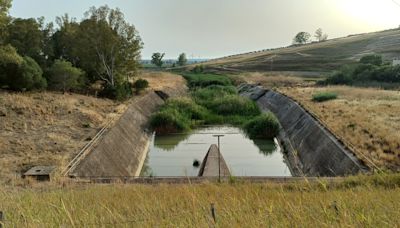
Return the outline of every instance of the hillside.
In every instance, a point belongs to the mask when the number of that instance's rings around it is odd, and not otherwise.
[[[9,178],[34,165],[55,165],[59,166],[67,163],[71,155],[79,152],[79,149],[85,145],[107,121],[120,113],[124,110],[125,105],[120,105],[110,100],[101,99],[75,94],[64,94],[52,92],[12,93],[4,91],[0,93],[0,101],[1,105],[0,110],[1,115],[0,120],[0,165],[2,168],[0,179]]]
[[[385,60],[391,60],[400,57],[400,29],[394,29],[385,31],[348,36],[348,37],[334,39],[319,43],[313,43],[301,46],[296,46],[255,52],[230,56],[209,61],[203,64],[212,67],[219,67],[228,70],[251,71],[315,71],[324,72],[334,70],[342,65],[354,62],[364,55],[374,53],[382,55]]]
[[[111,100],[76,94],[53,92],[35,92],[17,93],[0,90],[0,166],[2,170],[0,177],[0,182],[15,179],[25,170],[36,165],[56,165],[59,171],[63,170],[64,166],[96,135],[99,130],[111,121],[111,126],[125,111],[129,103],[134,101],[137,96],[123,103],[117,102]],[[140,77],[149,81],[149,90],[159,90],[185,85],[184,79],[176,75],[158,72],[154,73],[141,73]]]

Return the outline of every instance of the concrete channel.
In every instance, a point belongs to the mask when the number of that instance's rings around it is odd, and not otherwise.
[[[81,178],[106,178],[135,177],[139,176],[147,154],[152,134],[147,129],[148,121],[150,117],[165,101],[168,97],[177,97],[186,94],[188,88],[185,87],[181,88],[172,88],[161,91],[153,91],[148,93],[129,105],[128,109],[114,125],[105,130],[98,142],[93,146],[81,157],[77,160],[75,165],[65,175],[70,177]]]
[[[323,176],[328,176],[332,177],[350,175],[367,172],[368,168],[343,144],[327,129],[315,118],[295,101],[288,97],[275,91],[270,90],[266,90],[260,86],[254,85],[244,84],[238,87],[240,94],[255,101],[264,112],[272,112],[278,119],[281,125],[281,131],[278,138],[283,147],[293,175],[296,176],[312,176],[316,177]]]

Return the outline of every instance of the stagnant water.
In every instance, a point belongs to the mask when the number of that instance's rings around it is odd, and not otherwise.
[[[151,144],[142,172],[142,176],[176,177],[181,176],[197,176],[200,169],[193,166],[194,159],[202,162],[211,144],[217,144],[217,139],[213,135],[220,134],[225,135],[220,139],[221,152],[233,176],[291,176],[289,169],[284,161],[283,155],[279,146],[276,141],[268,140],[251,140],[238,128],[225,126],[221,127],[206,127],[197,129],[187,134],[174,134],[166,136],[158,136],[154,135]]]

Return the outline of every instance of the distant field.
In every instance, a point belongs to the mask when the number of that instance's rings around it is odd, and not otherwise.
[[[210,183],[190,185],[125,185],[121,184],[105,185],[66,185],[65,187],[40,185],[29,189],[0,187],[0,208],[5,214],[5,227],[397,227],[400,223],[400,178],[398,174],[390,176],[354,177],[333,184],[322,180],[318,183],[310,183],[304,182],[289,184],[276,184],[272,183],[256,184],[248,183],[216,184]],[[216,224],[211,216],[211,204],[215,204]]]
[[[390,61],[394,58],[400,57],[400,29],[364,34],[329,40],[325,42],[308,44],[303,46],[283,48],[236,55],[209,61],[202,64],[208,66],[225,68],[225,70],[258,71],[262,72],[269,71],[307,71],[326,72],[338,69],[342,65],[355,62],[364,55],[374,53],[383,55],[385,59]]]
[[[382,168],[396,171],[400,171],[400,91],[392,91],[364,88],[359,88],[344,86],[335,86],[331,87],[281,88],[278,90],[298,101],[306,108],[313,113],[329,127],[335,134],[341,138],[343,142],[351,147],[359,158],[372,168],[377,168],[372,165],[370,161]],[[333,92],[338,95],[338,99],[320,103],[312,101],[313,95],[322,92]]]

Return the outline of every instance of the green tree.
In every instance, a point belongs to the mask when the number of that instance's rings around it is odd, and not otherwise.
[[[74,89],[78,89],[82,87],[84,83],[85,79],[85,77],[84,79],[85,74],[81,69],[73,67],[71,63],[67,61],[63,60],[56,60],[53,65],[49,70],[50,74],[50,78],[49,83],[50,87],[51,87],[58,90],[62,90],[63,92]]]
[[[3,45],[5,46],[0,46],[0,87],[8,85],[8,75],[11,75],[16,74],[19,67],[22,63],[23,62],[23,58],[19,55],[18,54],[15,48],[10,45]]]
[[[165,53],[153,53],[151,63],[161,68],[164,63],[163,60],[162,60],[165,55]]]
[[[293,40],[293,43],[296,44],[305,44],[309,42],[311,37],[311,35],[309,33],[305,32],[299,32],[295,37]]]
[[[42,32],[40,29],[40,25],[34,18],[26,19],[17,18],[12,20],[10,24],[7,27],[7,37],[6,42],[10,44],[16,48],[18,52],[21,56],[28,56],[34,59],[39,63],[43,63],[44,61],[43,51],[44,37]]]
[[[328,35],[323,33],[323,31],[320,27],[319,29],[317,29],[314,36],[318,42],[326,41],[328,39]]]
[[[123,13],[118,9],[111,9],[107,6],[103,6],[98,8],[92,7],[89,11],[85,13],[86,19],[81,22],[78,30],[74,37],[77,42],[72,52],[79,60],[78,65],[88,73],[97,75],[95,79],[100,79],[104,81],[109,85],[113,87],[126,81],[135,74],[139,66],[140,53],[143,44],[134,26],[125,21]]]
[[[18,67],[15,74],[7,74],[7,82],[10,88],[10,89],[24,91],[22,90],[42,89],[46,88],[47,84],[46,79],[42,77],[43,72],[39,65],[35,61],[35,60],[25,55],[22,62]]]
[[[183,66],[187,64],[187,58],[185,53],[183,53],[179,55],[177,63],[179,66]]]
[[[11,0],[0,0],[0,43],[1,45],[4,41],[5,37],[5,28],[7,24],[9,19],[8,14],[8,12],[11,7]]]
[[[70,18],[68,14],[64,14],[64,15],[56,18],[56,24],[58,25],[59,29],[53,33],[51,40],[55,60],[56,59],[63,59],[67,60],[73,64],[73,65],[78,66],[78,58],[76,53],[79,48],[77,41],[78,34],[79,28],[79,23],[76,22],[75,18]]]

